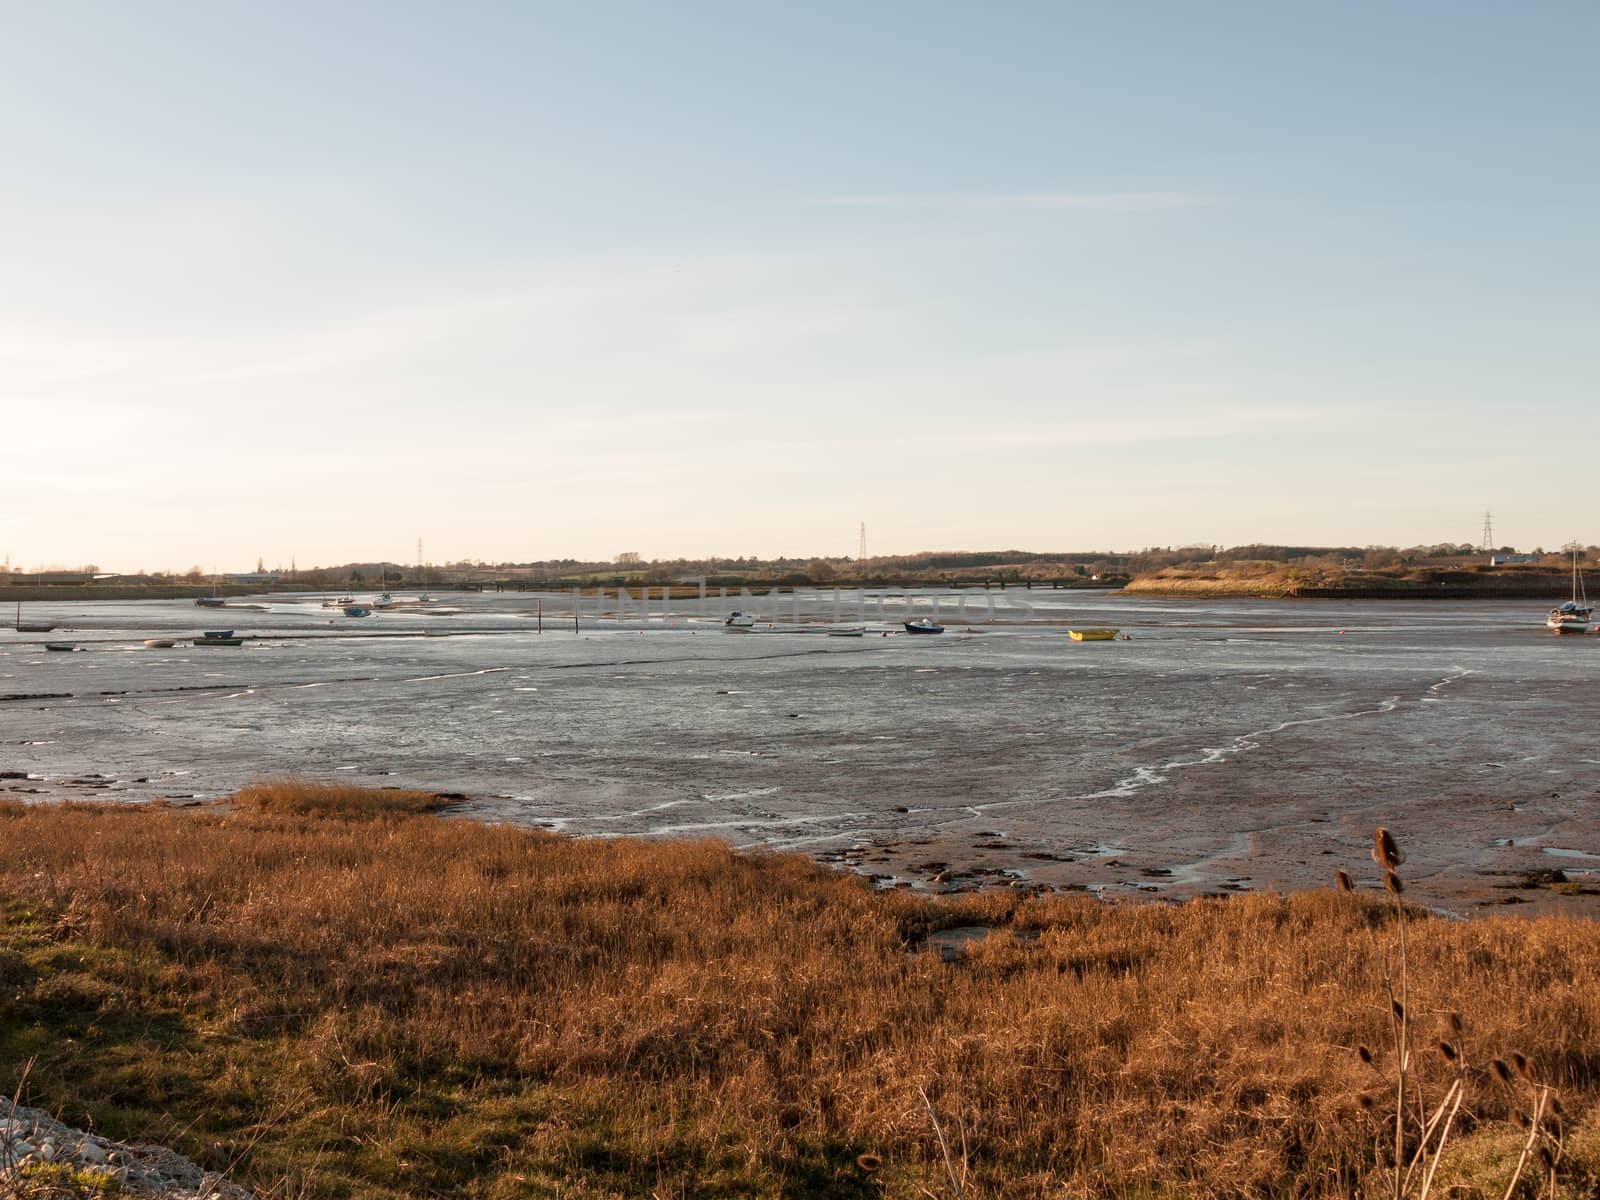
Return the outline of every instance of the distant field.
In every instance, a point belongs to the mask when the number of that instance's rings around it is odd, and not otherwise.
[[[14,1089],[28,1061],[27,1099],[113,1137],[153,1139],[281,1196],[955,1196],[974,1196],[1353,1196],[1375,1185],[1390,1087],[1356,1050],[1387,1045],[1389,1004],[1374,957],[1398,933],[1392,907],[1335,892],[1127,906],[1007,890],[935,900],[832,873],[799,856],[736,854],[718,842],[586,840],[438,818],[434,795],[269,783],[210,810],[0,804],[0,1088]],[[1530,1077],[1561,1089],[1561,1196],[1593,1194],[1600,1146],[1589,1116],[1600,1093],[1600,924],[1564,917],[1438,921],[1409,921],[1409,1004],[1421,1076],[1435,1097],[1459,1077],[1467,1084],[1456,1149],[1444,1159],[1435,1195],[1501,1196],[1525,1139],[1509,1118],[1533,1095],[1531,1082],[1497,1083],[1488,1060],[1525,1053]],[[927,943],[934,931],[979,925],[993,931],[950,962]],[[1469,1064],[1463,1074],[1434,1045],[1444,1038]]]

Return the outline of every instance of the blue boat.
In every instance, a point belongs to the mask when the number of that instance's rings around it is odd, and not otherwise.
[[[908,634],[940,634],[944,633],[944,627],[927,618],[921,618],[903,623],[905,630]]]
[[[344,615],[354,618],[367,617],[371,615],[371,609],[357,605],[351,605],[343,609]]]
[[[225,639],[233,637],[235,632],[232,628],[227,630],[209,631],[205,631],[202,636],[215,639]]]

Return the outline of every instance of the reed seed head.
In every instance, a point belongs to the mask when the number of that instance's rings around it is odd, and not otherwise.
[[[1531,1124],[1529,1116],[1520,1110],[1514,1110],[1512,1114],[1512,1119],[1519,1128],[1526,1128]]]
[[[1553,1155],[1547,1146],[1541,1145],[1538,1151],[1538,1156],[1543,1167],[1547,1170],[1553,1169],[1555,1163]]]
[[[1352,878],[1345,870],[1341,869],[1336,871],[1336,884],[1339,891],[1348,894],[1352,893],[1354,889]]]
[[[1491,1061],[1491,1071],[1502,1084],[1510,1085],[1512,1079],[1511,1070],[1503,1060],[1497,1058]]]
[[[1548,1098],[1547,1110],[1553,1117],[1558,1118],[1564,1116],[1564,1110],[1558,1097],[1552,1092]]]
[[[1530,1082],[1535,1082],[1528,1057],[1519,1052],[1513,1052],[1512,1060],[1518,1074]]]
[[[1372,1096],[1365,1094],[1358,1096],[1358,1103],[1361,1108],[1365,1110],[1371,1110],[1374,1106],[1375,1102]]]
[[[1385,886],[1386,890],[1397,897],[1403,894],[1404,889],[1403,880],[1392,870],[1385,872]]]
[[[862,1153],[856,1160],[857,1165],[864,1173],[871,1174],[876,1172],[882,1167],[882,1161],[879,1156],[869,1153]]]
[[[1388,871],[1395,870],[1405,859],[1390,831],[1384,827],[1380,827],[1375,830],[1372,857],[1378,865]]]
[[[1393,1015],[1398,1020],[1404,1021],[1406,1016],[1405,1010],[1398,1000],[1392,1000],[1391,1003]]]
[[[1464,1033],[1464,1024],[1459,1012],[1453,1011],[1447,1012],[1447,1022],[1452,1035],[1459,1039]]]
[[[1458,1053],[1455,1047],[1451,1043],[1442,1040],[1437,1043],[1437,1048],[1441,1055],[1449,1062],[1455,1062],[1458,1057]]]
[[[1373,1055],[1371,1051],[1365,1044],[1358,1046],[1357,1051],[1358,1056],[1362,1062],[1368,1065],[1373,1065]]]

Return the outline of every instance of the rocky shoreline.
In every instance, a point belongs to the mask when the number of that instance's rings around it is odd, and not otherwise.
[[[227,1181],[221,1174],[206,1171],[170,1149],[152,1145],[111,1141],[61,1123],[43,1111],[0,1098],[0,1194],[27,1193],[22,1186],[31,1181],[53,1183],[69,1194],[95,1195],[104,1192],[133,1197],[160,1197],[166,1200],[254,1200],[251,1193]]]

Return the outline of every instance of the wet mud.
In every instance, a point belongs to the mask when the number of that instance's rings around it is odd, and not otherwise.
[[[1588,908],[1600,886],[1600,754],[1591,735],[1600,714],[1600,638],[1552,638],[1530,603],[1194,601],[1046,592],[1024,608],[967,603],[968,623],[953,622],[942,599],[943,637],[907,637],[892,618],[932,611],[930,595],[893,596],[842,618],[867,625],[867,637],[844,639],[799,632],[728,635],[714,611],[586,616],[576,635],[548,597],[544,634],[535,633],[537,597],[476,597],[458,613],[394,612],[357,622],[332,618],[309,598],[202,615],[181,601],[87,605],[47,613],[80,654],[46,654],[39,638],[0,632],[0,793],[31,799],[67,795],[131,801],[211,799],[259,776],[297,774],[466,792],[463,815],[585,835],[714,836],[742,846],[800,850],[894,888],[1077,888],[1111,899],[1150,900],[1327,885],[1338,867],[1376,882],[1366,851],[1374,825],[1388,824],[1406,845],[1408,897],[1452,913]],[[248,640],[239,648],[145,649],[141,641],[231,624]],[[782,598],[784,621],[831,620],[834,597]],[[1122,627],[1132,640],[1076,644],[1063,631],[1071,624]]]

